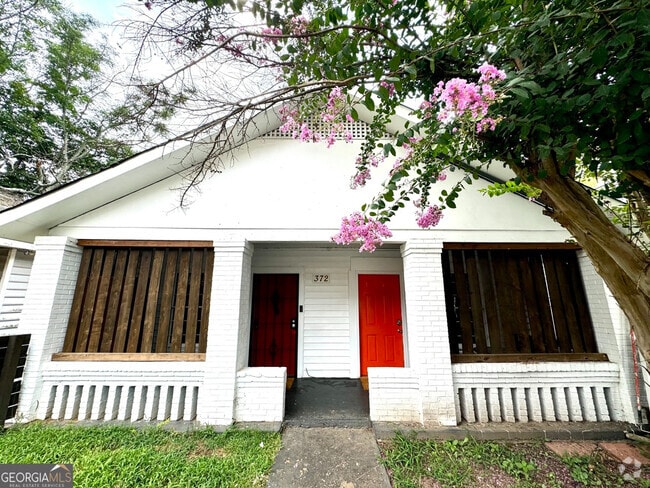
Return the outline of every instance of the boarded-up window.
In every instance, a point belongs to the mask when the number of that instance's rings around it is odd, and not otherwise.
[[[560,249],[537,250],[521,249],[472,249],[462,245],[461,249],[444,249],[443,256],[447,313],[450,331],[451,353],[465,355],[480,354],[554,354],[597,353],[597,346],[575,251]]]
[[[204,353],[206,349],[208,317],[214,253],[211,247],[124,247],[119,246],[89,246],[84,249],[63,352],[106,353]]]

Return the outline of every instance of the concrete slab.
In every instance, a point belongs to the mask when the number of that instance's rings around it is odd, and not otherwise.
[[[552,441],[546,443],[546,447],[559,456],[589,456],[597,449],[598,445],[596,442],[590,441],[570,442],[572,441]]]
[[[641,454],[638,448],[627,442],[602,442],[598,445],[613,458],[618,461],[625,464],[646,465],[650,465],[650,459]]]
[[[289,426],[284,430],[282,440],[283,447],[276,458],[268,480],[267,488],[390,488],[390,481],[385,469],[379,462],[380,452],[373,433],[371,429],[345,428],[306,428]]]

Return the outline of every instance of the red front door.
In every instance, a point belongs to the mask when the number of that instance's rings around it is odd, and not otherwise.
[[[255,274],[253,278],[252,317],[249,361],[249,365],[254,367],[269,366],[285,366],[289,377],[296,377],[297,349],[298,293],[298,274]]]
[[[361,376],[367,376],[367,368],[379,366],[388,367],[404,367],[404,359],[402,333],[402,323],[399,275],[359,275],[359,310],[360,334]]]

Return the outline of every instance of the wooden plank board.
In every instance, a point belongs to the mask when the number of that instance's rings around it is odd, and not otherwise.
[[[485,251],[477,252],[479,273],[483,295],[484,305],[488,328],[490,353],[499,353],[504,352],[502,336],[501,325],[497,305],[496,291],[494,286],[493,273],[491,265],[489,253]]]
[[[191,268],[189,280],[187,322],[187,327],[185,337],[185,352],[196,352],[197,346],[196,334],[199,309],[199,303],[201,283],[201,279],[203,264],[203,251],[193,251]]]
[[[81,239],[77,241],[77,245],[84,247],[135,247],[158,248],[178,247],[179,248],[195,248],[199,247],[204,248],[209,247],[213,247],[213,241],[172,240],[103,240]]]
[[[86,352],[99,352],[102,336],[109,292],[115,256],[115,251],[111,250],[106,250],[104,254],[104,261],[101,272],[97,294],[94,306],[94,311],[91,326],[90,335]]]
[[[513,301],[513,297],[514,289],[512,285],[508,264],[508,257],[506,251],[496,251],[490,252],[495,288],[496,299],[501,328],[501,334],[504,351],[510,353],[516,351],[516,345],[515,334],[517,333],[515,319],[512,312],[514,306]]]
[[[585,352],[597,352],[598,350],[596,339],[591,316],[586,296],[579,264],[575,255],[570,257],[570,263],[568,276],[571,282],[570,286],[573,291],[573,301],[582,334]]]
[[[196,354],[180,353],[176,354],[168,353],[163,354],[157,353],[56,353],[52,355],[52,361],[93,361],[106,362],[117,361],[121,362],[132,361],[143,361],[147,362],[156,361],[205,361],[205,354]]]
[[[586,352],[581,329],[578,319],[575,304],[575,293],[570,281],[570,273],[567,268],[570,266],[569,257],[564,253],[559,253],[555,255],[555,267],[558,279],[565,317],[572,348],[569,352],[581,353]]]
[[[100,249],[95,249],[91,259],[91,265],[89,275],[85,287],[86,288],[80,321],[79,330],[75,343],[74,350],[80,352],[87,352],[87,349],[94,310],[95,299],[101,273],[104,251]]]
[[[181,352],[181,346],[183,337],[184,327],[185,310],[187,297],[187,290],[189,274],[190,254],[188,250],[183,250],[181,253],[178,270],[178,279],[176,289],[175,309],[174,310],[172,328],[171,352],[176,353]]]
[[[571,338],[568,331],[567,323],[563,307],[562,291],[558,282],[558,274],[554,257],[551,255],[544,255],[544,266],[546,274],[548,290],[550,299],[558,346],[560,353],[568,353],[573,352],[571,346]]]
[[[551,303],[547,288],[546,275],[543,264],[543,253],[537,253],[535,259],[530,261],[531,272],[533,279],[533,283],[538,304],[538,312],[544,345],[544,350],[539,352],[554,353],[559,353],[560,351],[551,310]]]
[[[484,321],[483,320],[483,307],[481,297],[481,289],[476,255],[474,251],[464,251],[470,300],[473,329],[476,348],[476,353],[488,353]]]
[[[92,254],[92,250],[85,249],[82,254],[77,281],[67,328],[66,335],[64,340],[63,351],[71,353],[74,349],[78,332],[86,288],[85,284],[89,273]]]
[[[116,254],[114,270],[111,279],[110,291],[107,299],[106,314],[103,333],[99,351],[102,352],[113,352],[113,348],[116,325],[121,303],[121,296],[124,282],[124,278],[128,256],[128,250],[124,249],[119,249]]]
[[[172,319],[171,314],[171,310],[174,297],[174,293],[180,250],[168,250],[166,257],[164,269],[164,274],[162,277],[162,292],[160,298],[161,303],[157,338],[155,352],[160,353],[167,353],[169,340],[170,323]]]
[[[463,250],[467,249],[480,250],[529,250],[533,251],[544,250],[579,250],[582,248],[578,245],[573,243],[530,243],[532,242],[505,243],[501,242],[497,243],[482,243],[451,242],[443,244],[443,249]]]
[[[156,312],[158,307],[161,277],[165,254],[164,250],[157,249],[153,251],[153,259],[151,269],[142,328],[140,352],[145,353],[155,352],[153,349],[153,337],[156,319]]]
[[[509,352],[525,353],[532,353],[531,340],[528,319],[526,313],[524,295],[524,286],[521,281],[520,268],[527,265],[525,259],[525,255],[520,252],[514,252],[509,256],[508,263],[508,270],[511,279],[512,293],[512,313],[513,319],[512,324],[514,328],[513,333],[515,338],[516,348]]]
[[[212,286],[212,280],[214,264],[214,251],[211,249],[207,249],[204,271],[204,278],[202,294],[202,301],[200,325],[199,338],[199,353],[204,353],[207,348],[207,339],[210,309]]]
[[[152,254],[151,250],[142,250],[140,253],[140,263],[132,308],[126,352],[139,352],[139,342],[141,338],[143,323],[143,319],[146,302],[152,258]]]
[[[443,250],[442,256],[443,274],[445,295],[447,322],[448,324],[450,349],[452,353],[461,353],[459,341],[462,336],[459,323],[456,318],[455,309],[456,286],[452,271],[451,262],[451,256],[454,251]]]
[[[472,354],[463,355],[453,354],[451,356],[452,363],[468,363],[485,362],[489,363],[510,362],[518,362],[522,363],[531,362],[561,362],[584,361],[608,361],[608,355],[601,353],[569,353],[565,354],[490,354],[486,355]]]
[[[120,303],[120,309],[118,317],[113,350],[114,353],[120,353],[125,352],[125,348],[127,339],[130,320],[130,316],[135,286],[135,283],[138,267],[139,256],[137,252],[129,252],[126,269],[123,288]]]
[[[542,353],[546,352],[543,329],[540,314],[540,309],[539,305],[535,279],[533,275],[533,269],[538,270],[534,263],[540,258],[535,254],[531,256],[522,256],[519,267],[523,294],[523,302],[526,308],[526,315],[527,315],[531,339],[531,352],[536,353]]]
[[[471,298],[469,297],[468,285],[465,272],[462,252],[453,252],[452,256],[458,301],[462,346],[462,353],[465,354],[474,352],[473,341],[473,334],[472,319],[470,311]]]

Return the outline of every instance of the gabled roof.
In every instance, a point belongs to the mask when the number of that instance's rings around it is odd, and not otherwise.
[[[215,146],[211,138],[207,137],[201,140],[178,139],[145,150],[97,173],[73,181],[9,209],[0,212],[0,238],[31,242],[36,235],[47,235],[50,229],[71,219],[85,214],[128,195],[180,174],[188,174],[190,170],[205,161]],[[252,122],[240,128],[233,126],[229,132],[233,139],[230,144],[231,149],[277,129],[281,125],[277,111],[270,109],[253,117]],[[508,169],[494,167],[490,169],[491,174],[479,173],[480,177],[491,182],[508,180],[512,175]],[[401,107],[393,121],[386,127],[389,132],[398,131],[409,117],[408,107]],[[370,122],[373,115],[361,105],[358,109],[360,120]]]
[[[11,208],[0,211],[0,236],[11,239],[22,240],[31,240],[33,235],[45,235],[47,230],[72,218],[84,214],[118,199],[171,177],[188,172],[206,159],[214,147],[214,141],[209,137],[199,140],[177,139],[152,147],[98,172],[68,183]],[[281,123],[273,110],[258,114],[240,133],[235,126],[230,132],[234,137],[231,146],[235,147],[277,128]]]

